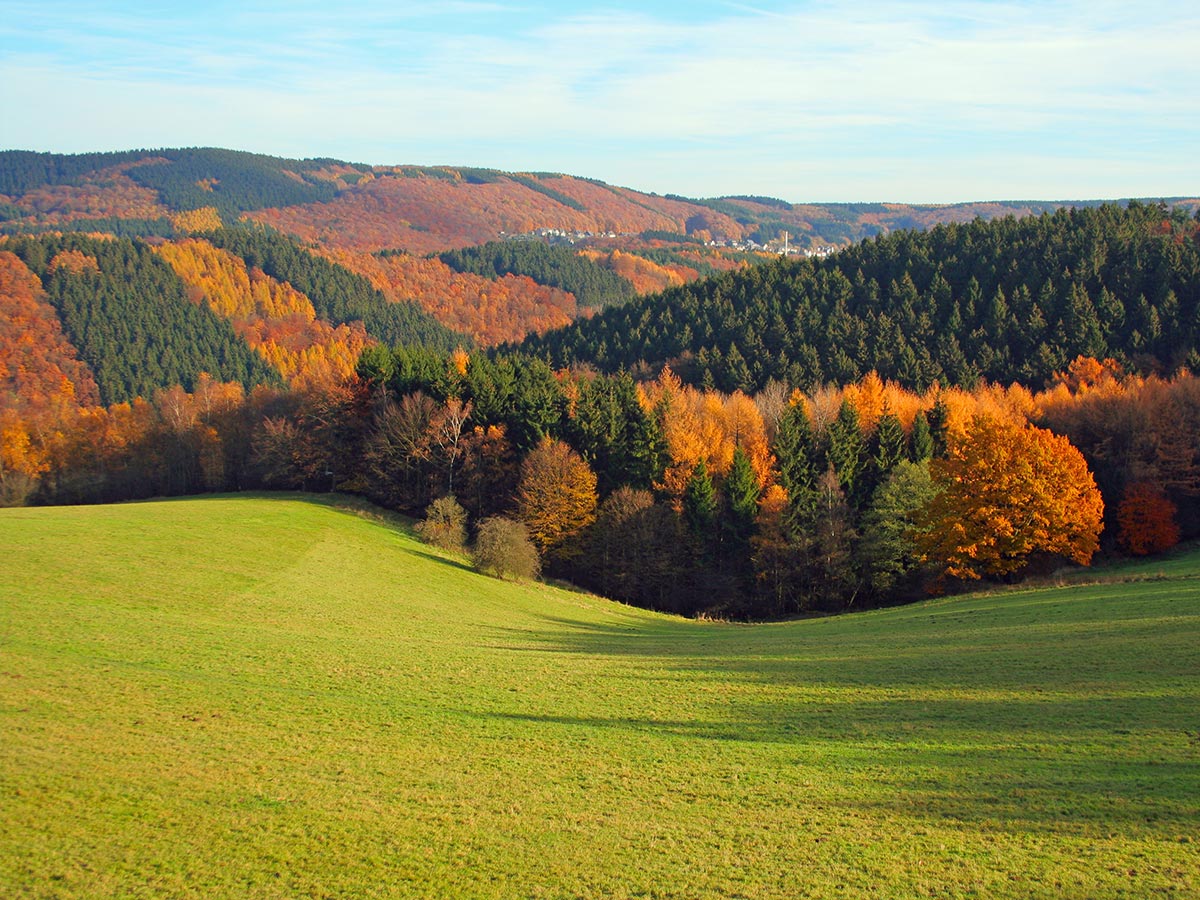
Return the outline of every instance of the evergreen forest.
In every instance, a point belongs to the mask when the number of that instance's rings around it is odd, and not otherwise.
[[[1062,210],[1039,216],[937,226],[925,232],[902,231],[863,242],[823,260],[784,261],[727,273],[647,297],[525,341],[520,347],[559,366],[585,362],[609,372],[623,368],[649,374],[669,363],[685,381],[726,390],[758,391],[773,379],[808,388],[826,383],[847,384],[871,371],[917,391],[935,384],[969,386],[984,381],[1042,386],[1079,355],[1113,359],[1132,372],[1166,372],[1200,363],[1200,256],[1196,218],[1160,205],[1133,204]]]
[[[539,240],[493,242],[440,254],[439,258],[454,270],[494,278],[508,274],[529,276],[537,282],[572,292],[581,306],[596,308],[626,301],[635,295],[630,283],[592,260],[565,246],[553,246]]]

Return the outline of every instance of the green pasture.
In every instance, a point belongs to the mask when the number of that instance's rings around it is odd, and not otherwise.
[[[490,580],[417,542],[404,528],[301,497],[195,499],[101,507],[0,510],[0,897],[989,898],[1200,897],[1200,552],[1104,572],[1057,587],[950,598],[868,613],[767,625],[696,622],[649,613],[555,587]]]

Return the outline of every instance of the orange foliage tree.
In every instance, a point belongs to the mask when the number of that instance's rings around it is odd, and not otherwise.
[[[484,346],[519,340],[530,332],[540,332],[570,324],[579,312],[575,296],[567,291],[539,284],[529,277],[509,274],[497,279],[490,279],[471,273],[458,273],[439,259],[414,256],[402,253],[381,256],[339,248],[325,248],[320,252],[329,259],[365,277],[392,302],[413,300],[447,327],[470,335]]]
[[[157,249],[189,288],[195,302],[205,302],[218,314],[229,319],[236,331],[295,387],[305,388],[335,380],[345,380],[353,374],[360,352],[370,341],[360,323],[334,326],[318,318],[308,297],[285,282],[279,282],[257,269],[248,269],[241,259],[202,240],[189,239],[175,243],[162,244]]]
[[[93,374],[64,335],[57,313],[46,298],[39,279],[12,252],[0,251],[0,406],[40,412],[63,403],[71,405],[98,403],[99,394]]]
[[[616,274],[630,283],[638,294],[655,293],[671,287],[684,284],[687,279],[678,271],[658,264],[649,259],[617,249],[606,252],[595,250],[583,250],[580,255],[587,257],[610,269]]]
[[[1,409],[0,414],[0,507],[22,505],[36,487],[38,478],[50,467],[45,452],[34,445],[25,423],[12,409]]]
[[[948,576],[965,579],[1007,574],[1023,568],[1034,554],[1062,556],[1086,565],[1097,550],[1103,515],[1103,501],[1082,455],[1064,438],[1033,426],[977,415],[961,434],[951,434],[946,457],[930,464],[937,495],[926,509],[923,524],[929,531],[920,538],[921,551]]]
[[[770,482],[775,460],[770,451],[765,424],[761,411],[754,401],[740,391],[729,395],[684,386],[670,369],[664,369],[658,381],[640,388],[640,399],[645,409],[659,416],[670,461],[664,473],[662,488],[676,499],[681,498],[698,462],[703,459],[708,473],[720,477],[727,475],[732,465],[735,448],[740,447],[748,458],[759,486],[764,487]]]

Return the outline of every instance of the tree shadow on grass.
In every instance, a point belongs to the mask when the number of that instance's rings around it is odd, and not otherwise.
[[[484,577],[466,559],[458,559],[433,552],[422,547],[405,548],[405,552],[439,564]]]
[[[1138,753],[1133,736],[1123,746],[1098,750],[1086,727],[1062,731],[1052,721],[1035,728],[1031,714],[1023,728],[987,712],[988,703],[978,703],[968,716],[962,703],[927,711],[925,722],[910,723],[894,704],[845,703],[828,715],[802,715],[786,704],[729,710],[730,715],[604,716],[502,711],[466,714],[535,731],[539,739],[550,739],[545,729],[617,732],[645,753],[667,752],[680,758],[702,758],[718,769],[724,759],[742,759],[735,745],[772,743],[776,767],[825,768],[832,779],[854,785],[852,800],[831,800],[821,791],[821,804],[836,803],[859,812],[921,820],[944,827],[948,821],[1001,832],[1088,835],[1118,831],[1124,837],[1173,838],[1193,826],[1200,787],[1200,762],[1181,745],[1181,754],[1169,760]],[[676,744],[680,742],[711,742],[731,749],[695,750]],[[796,804],[806,803],[806,796],[798,793]]]
[[[1164,613],[1163,600],[1144,601],[1140,615],[1109,597],[1107,612],[1070,598],[1073,609],[1050,609],[1044,596],[1030,595],[1024,610],[982,599],[978,608],[936,604],[910,612],[908,621],[846,617],[796,625],[734,626],[667,620],[596,622],[547,615],[544,630],[496,629],[513,649],[594,658],[600,670],[611,657],[626,685],[647,684],[643,693],[627,688],[606,697],[604,717],[546,707],[492,713],[505,722],[526,722],[532,727],[576,727],[628,732],[630,740],[655,738],[777,745],[769,754],[791,753],[797,765],[828,765],[838,777],[859,770],[880,781],[854,808],[939,822],[960,821],[984,829],[1087,835],[1114,830],[1160,838],[1194,828],[1200,791],[1200,663],[1195,646],[1197,616]],[[658,682],[673,674],[696,688],[663,704],[664,716],[649,715]]]

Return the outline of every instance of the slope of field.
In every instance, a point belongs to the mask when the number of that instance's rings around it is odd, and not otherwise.
[[[402,530],[302,498],[217,498],[108,507],[0,510],[1,715],[0,894],[7,897],[249,896],[690,897],[1193,897],[1200,889],[1197,799],[1200,794],[1200,554],[1176,559],[1160,578],[952,599],[839,618],[747,627],[672,619],[555,588],[490,581],[418,544]],[[1154,576],[1158,562],[1125,571]]]

